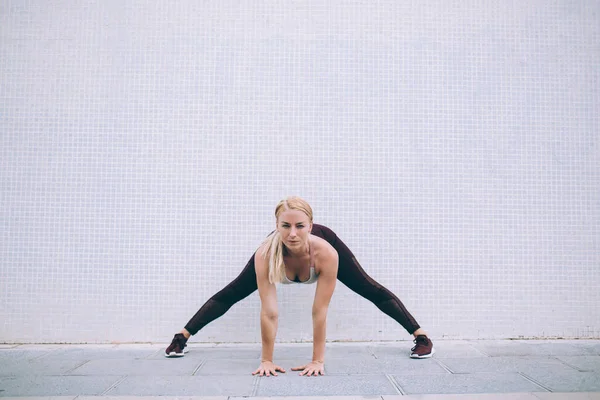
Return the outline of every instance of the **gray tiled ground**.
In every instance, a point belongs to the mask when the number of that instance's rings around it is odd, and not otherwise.
[[[548,341],[520,340],[483,340],[470,343],[478,350],[489,356],[554,356],[563,355],[561,356],[587,355],[587,351],[581,346],[576,346],[570,341],[566,341],[552,340]]]
[[[488,357],[470,343],[465,341],[435,341],[434,346],[436,351],[435,356],[440,357],[466,358],[479,357]],[[388,343],[372,345],[370,348],[372,352],[376,357],[387,356],[392,356],[400,358],[405,358],[410,352],[411,347],[415,345],[411,343],[404,344]]]
[[[258,387],[257,396],[290,396],[302,394],[309,394],[314,396],[353,395],[369,395],[396,394],[398,393],[392,384],[385,376],[377,375],[330,376],[310,377],[298,376],[295,372],[291,374],[282,375],[278,377],[260,378]]]
[[[535,393],[535,397],[540,400],[600,400],[600,393],[589,392],[585,393]]]
[[[440,374],[436,375],[434,379],[426,379],[407,376],[394,375],[395,380],[400,386],[404,393],[408,394],[465,393],[493,393],[542,391],[543,389],[536,385],[517,373],[480,373],[474,374],[455,375],[451,374],[444,375]]]
[[[151,376],[155,376],[159,370],[161,376],[191,376],[198,367],[200,366],[201,362],[197,360],[184,358],[171,363],[167,365],[164,360],[148,360],[132,359],[125,362],[120,362],[120,360],[108,359],[104,359],[92,360],[69,372],[72,375],[98,376],[107,375]]]
[[[30,360],[42,357],[48,353],[49,353],[49,350],[38,350],[34,349],[28,350],[22,347],[18,348],[4,348],[0,349],[0,365],[10,361]]]
[[[401,358],[394,356],[381,356],[377,359],[370,357],[357,357],[342,359],[328,359],[326,363],[325,370],[326,374],[397,374],[402,375],[425,374],[447,374],[448,372],[434,359],[413,360],[405,356]]]
[[[93,377],[77,376],[22,376],[18,377],[6,377],[0,378],[0,396],[56,396],[75,395],[79,394],[86,395],[100,395],[120,379],[120,377],[114,376]]]
[[[225,371],[228,374],[239,376],[251,375],[260,365],[260,360],[238,359],[240,360],[230,359],[208,359],[194,375],[223,375]],[[280,360],[276,360],[276,364],[282,367],[287,371],[290,371],[292,366],[295,366],[292,360]]]
[[[237,359],[260,360],[261,352],[260,346],[252,346],[248,345],[244,346],[224,346],[205,348],[207,347],[199,347],[192,345],[188,345],[188,352],[185,357],[187,358],[208,359]],[[162,350],[150,356],[149,359],[157,359],[164,360],[163,348]]]
[[[555,371],[573,371],[574,369],[566,365],[557,359],[549,356],[541,356],[537,357],[533,356],[518,357],[501,356],[497,357],[473,358],[468,359],[452,358],[444,358],[438,357],[437,360],[444,365],[453,373],[458,374],[481,373],[510,372],[522,372],[526,373],[530,371],[551,369]]]
[[[545,391],[566,392],[600,391],[600,355],[596,354],[600,341],[444,341],[438,340],[436,357],[424,360],[413,360],[407,357],[413,342],[383,343],[332,343],[327,345],[325,377],[300,377],[291,367],[310,361],[312,350],[311,344],[275,344],[275,361],[289,371],[277,377],[255,377],[250,374],[259,366],[260,344],[222,345],[190,344],[190,352],[183,358],[169,359],[162,356],[166,344],[124,345],[37,345],[5,346],[0,349],[0,396],[73,396],[77,395],[104,396],[194,396],[199,400],[201,396],[302,396],[302,400],[309,396],[378,396],[387,400],[404,393],[413,395],[428,394],[423,400],[435,400],[434,394],[465,393],[504,393],[513,392],[540,393]],[[553,397],[557,400],[571,399]]]
[[[551,370],[529,371],[526,375],[548,389],[553,392],[571,392],[600,391],[600,373],[596,372],[565,371],[561,369],[562,370]]]
[[[581,371],[593,371],[600,372],[600,356],[557,356],[557,360],[558,359],[571,366]]]
[[[86,361],[65,359],[59,358],[41,358],[32,360],[22,359],[13,359],[0,363],[0,376],[16,376],[39,375],[62,375],[80,365]],[[115,376],[119,374],[111,374]]]
[[[66,348],[55,351],[52,355],[53,358],[63,358],[73,360],[88,360],[92,358],[113,359],[144,359],[149,358],[156,354],[162,355],[163,345],[160,348],[147,346],[142,347],[138,346],[130,348],[126,346],[101,346],[96,345],[88,347],[81,346],[70,348]]]
[[[236,376],[225,375],[221,376],[155,376],[150,379],[147,377],[128,377],[106,394],[113,396],[215,396],[226,394],[232,396],[249,396],[252,394],[255,378],[250,375],[246,376]]]
[[[382,400],[540,400],[532,393],[500,393],[484,394],[479,393],[475,394],[436,394],[416,395],[394,396],[382,396]],[[568,400],[566,399],[559,399],[562,400]],[[553,400],[559,400],[558,398]]]
[[[568,343],[575,347],[582,350],[586,355],[600,355],[600,340],[572,340]]]

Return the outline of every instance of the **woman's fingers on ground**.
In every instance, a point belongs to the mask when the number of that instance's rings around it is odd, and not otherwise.
[[[278,366],[274,366],[274,368],[268,368],[263,369],[259,368],[251,374],[254,375],[265,376],[269,376],[273,375],[274,376],[278,376],[277,371],[284,373],[285,373],[285,371],[282,367]]]
[[[258,374],[260,376],[265,376],[263,375],[269,376],[269,370],[265,369],[262,369],[260,368],[258,369],[252,373],[252,375],[256,375]]]
[[[308,368],[310,369],[305,369],[300,373],[301,377],[302,375],[311,376],[315,376],[324,375],[324,371],[322,369],[316,368]]]

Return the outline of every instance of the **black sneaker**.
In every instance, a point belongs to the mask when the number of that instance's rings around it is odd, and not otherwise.
[[[411,349],[411,353],[410,357],[419,359],[424,358],[430,358],[435,352],[432,341],[425,335],[418,335],[414,341],[416,345]]]
[[[187,351],[186,349],[187,345],[186,344],[187,340],[182,333],[177,333],[174,337],[171,343],[167,348],[165,352],[165,357],[183,357]]]

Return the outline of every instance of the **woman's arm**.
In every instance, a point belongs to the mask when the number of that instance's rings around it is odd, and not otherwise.
[[[338,254],[333,248],[329,248],[326,255],[323,258],[316,289],[312,312],[313,324],[313,355],[311,363],[301,367],[296,367],[292,370],[302,370],[301,375],[313,375],[323,374],[323,367],[325,355],[326,331],[326,322],[328,307],[336,285],[338,265]]]
[[[253,374],[270,376],[272,374],[276,376],[276,371],[286,372],[283,368],[274,364],[273,359],[274,344],[277,330],[278,320],[278,310],[275,284],[270,283],[268,277],[268,262],[262,255],[262,251],[260,248],[255,255],[255,265],[258,289],[261,302],[261,311],[260,316],[261,328],[262,346],[261,365]]]
[[[326,322],[328,307],[336,285],[338,264],[337,253],[335,253],[331,259],[328,266],[321,271],[318,279],[312,311],[313,325],[313,361],[324,363],[326,334]]]

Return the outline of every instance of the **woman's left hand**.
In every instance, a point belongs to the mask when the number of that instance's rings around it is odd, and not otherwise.
[[[313,361],[310,363],[305,365],[291,368],[294,371],[303,371],[299,375],[313,376],[324,375],[324,363],[319,361]]]

